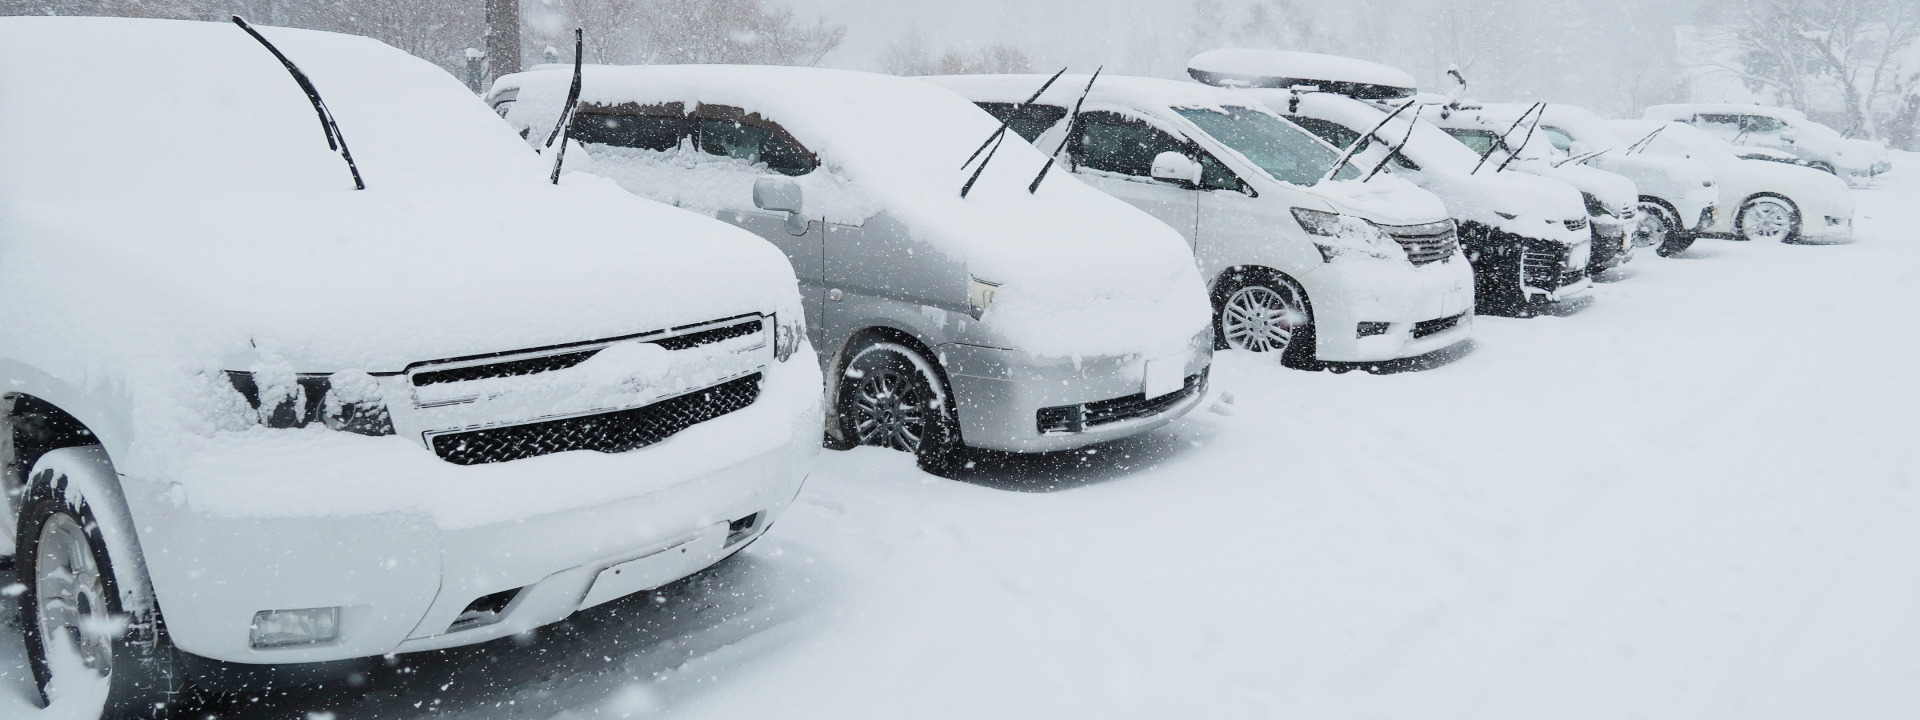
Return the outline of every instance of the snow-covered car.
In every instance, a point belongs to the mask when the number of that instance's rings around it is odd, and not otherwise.
[[[997,122],[949,90],[914,79],[840,70],[738,66],[587,67],[571,133],[598,172],[640,195],[706,213],[750,230],[784,250],[800,280],[812,336],[828,374],[829,442],[835,446],[876,445],[918,454],[923,466],[937,470],[957,458],[958,445],[1019,453],[1062,450],[1141,433],[1187,413],[1202,399],[1213,354],[1205,293],[1190,252],[1173,229],[1061,172],[1032,187],[1048,160],[1015,136],[988,150],[980,144],[998,131]],[[501,77],[489,95],[509,123],[540,143],[560,122],[572,74],[556,68]]]
[[[1340,151],[1270,112],[1256,100],[1231,91],[1171,80],[1101,75],[1088,90],[1088,76],[1063,76],[1032,104],[1020,104],[1048,79],[1030,75],[932,77],[1004,120],[1079,179],[1148,212],[1176,228],[1191,246],[1212,298],[1218,347],[1277,354],[1295,366],[1404,358],[1436,351],[1469,338],[1473,316],[1473,273],[1459,249],[1453,224],[1439,198],[1386,173],[1363,182],[1364,170],[1350,165],[1334,173]]]
[[[1610,122],[1619,137],[1633,138],[1637,153],[1683,157],[1702,162],[1713,170],[1720,199],[1715,222],[1705,233],[1755,240],[1841,241],[1852,237],[1854,206],[1849,186],[1833,174],[1797,165],[1743,158],[1736,154],[1734,145],[1688,124],[1642,120],[1615,120]]]
[[[781,253],[739,228],[641,199],[586,175],[549,185],[544,162],[442,69],[368,38],[290,29],[258,29],[275,53],[237,24],[128,19],[0,17],[0,339],[5,554],[14,556],[28,653],[39,687],[74,715],[149,716],[206,667],[324,663],[459,646],[514,635],[707,568],[757,538],[794,498],[818,449],[821,375],[803,336],[794,278]]]
[[[1516,123],[1520,116],[1503,119],[1496,113],[1484,113],[1476,106],[1465,103],[1446,112],[1421,115],[1478,154],[1514,170],[1561,181],[1579,190],[1586,205],[1593,244],[1589,269],[1595,274],[1627,263],[1640,241],[1631,236],[1639,229],[1638,209],[1639,193],[1633,181],[1617,174],[1582,165],[1576,158],[1562,157],[1541,129],[1529,122]]]
[[[1564,104],[1546,104],[1539,130],[1556,151],[1567,158],[1586,157],[1585,164],[1626,177],[1634,182],[1639,193],[1638,215],[1642,242],[1666,255],[1684,250],[1692,242],[1692,236],[1712,226],[1719,197],[1711,169],[1702,163],[1679,157],[1638,153],[1612,130],[1606,121],[1586,109]],[[1484,105],[1479,112],[1491,119],[1513,121],[1526,109],[1523,105]]]
[[[1477,311],[1530,315],[1537,303],[1558,301],[1586,293],[1592,286],[1589,269],[1591,238],[1585,205],[1578,190],[1553,179],[1497,169],[1498,163],[1484,164],[1465,146],[1420,116],[1438,110],[1418,103],[1411,78],[1384,66],[1336,56],[1265,50],[1217,50],[1199,54],[1189,61],[1189,73],[1197,80],[1228,84],[1341,150],[1351,150],[1353,164],[1369,172],[1379,166],[1440,197],[1456,222],[1461,243],[1474,269]],[[1395,104],[1416,103],[1394,117],[1359,98],[1320,89],[1363,88],[1362,97],[1396,97]]]
[[[1643,112],[1643,119],[1690,124],[1736,146],[1753,146],[1792,154],[1801,158],[1811,167],[1845,177],[1878,175],[1891,169],[1891,157],[1884,145],[1866,139],[1849,138],[1793,109],[1750,104],[1708,103],[1652,105]]]

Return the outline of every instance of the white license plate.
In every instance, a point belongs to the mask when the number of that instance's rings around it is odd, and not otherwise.
[[[728,527],[725,522],[701,530],[698,535],[680,544],[649,555],[606,568],[598,574],[579,608],[584,609],[638,592],[659,587],[685,576],[703,567],[724,548]]]
[[[1185,353],[1149,360],[1145,364],[1145,372],[1143,391],[1146,398],[1152,399],[1178,391],[1184,386],[1185,370],[1188,358]]]

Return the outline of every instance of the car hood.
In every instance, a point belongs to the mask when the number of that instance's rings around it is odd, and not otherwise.
[[[1582,165],[1567,164],[1556,167],[1551,163],[1543,160],[1529,160],[1514,163],[1514,169],[1567,183],[1581,192],[1595,196],[1609,209],[1631,208],[1637,203],[1638,191],[1633,181],[1618,174]]]

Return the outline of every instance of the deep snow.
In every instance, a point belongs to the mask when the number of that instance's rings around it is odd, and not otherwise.
[[[1132,442],[1098,448],[1075,469],[1000,460],[969,483],[928,477],[901,454],[872,450],[827,454],[790,514],[744,556],[663,592],[602,606],[527,639],[398,659],[403,668],[360,697],[334,693],[241,706],[250,716],[355,718],[870,717],[1756,718],[1910,717],[1920,712],[1920,508],[1915,325],[1920,259],[1920,155],[1899,154],[1895,172],[1860,192],[1856,243],[1824,246],[1762,245],[1708,238],[1674,259],[1641,254],[1573,312],[1528,320],[1481,318],[1471,352],[1435,369],[1392,374],[1298,373],[1223,352],[1206,410]],[[0,634],[0,718],[32,717],[17,630]]]

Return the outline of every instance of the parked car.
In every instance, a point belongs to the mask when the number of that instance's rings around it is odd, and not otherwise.
[[[1627,141],[1613,132],[1607,121],[1580,107],[1562,104],[1546,104],[1539,129],[1557,152],[1568,158],[1584,156],[1588,165],[1629,178],[1634,182],[1639,193],[1638,216],[1643,244],[1669,255],[1683,250],[1692,243],[1693,236],[1714,225],[1718,196],[1712,170],[1702,163],[1685,158],[1636,152]],[[1513,122],[1525,108],[1517,104],[1483,106],[1480,112],[1487,117]]]
[[[1010,124],[1045,153],[1059,157],[1063,170],[1177,228],[1191,246],[1213,301],[1216,347],[1275,354],[1296,366],[1408,358],[1445,348],[1469,338],[1473,316],[1472,270],[1460,252],[1452,222],[1440,200],[1399,178],[1383,175],[1362,183],[1363,168],[1349,166],[1333,173],[1341,152],[1272,113],[1254,99],[1210,87],[1168,80],[1101,75],[1087,92],[1088,76],[1064,76],[1033,104],[1019,105],[1047,78],[1027,75],[933,77]]]
[[[1506,165],[1510,169],[1562,181],[1581,192],[1588,214],[1593,247],[1589,268],[1595,274],[1628,263],[1638,242],[1631,237],[1640,225],[1638,214],[1639,194],[1634,182],[1620,175],[1583,165],[1572,158],[1558,155],[1546,132],[1528,122],[1516,123],[1520,116],[1502,119],[1499,113],[1488,113],[1476,104],[1456,104],[1443,112],[1423,115],[1478,155]]]
[[[1399,92],[1397,103],[1417,103],[1414,89],[1389,83],[1368,63],[1330,56],[1259,50],[1222,50],[1199,54],[1189,62],[1189,72],[1198,80],[1226,77],[1243,88],[1235,91],[1263,102],[1270,109],[1339,149],[1352,151],[1353,164],[1370,172],[1377,167],[1406,179],[1440,198],[1455,221],[1464,251],[1474,268],[1477,312],[1531,316],[1544,304],[1571,298],[1590,290],[1589,260],[1591,243],[1585,206],[1577,189],[1555,180],[1497,169],[1497,164],[1484,164],[1465,146],[1419,116],[1436,110],[1417,104],[1392,117],[1363,99],[1319,90],[1360,85],[1377,89],[1368,96]]]
[[[4,554],[14,556],[27,654],[39,688],[77,715],[148,717],[192,683],[217,684],[233,668],[344,661],[466,645],[513,635],[693,573],[739,551],[763,532],[793,499],[818,448],[820,374],[801,332],[795,280],[781,254],[747,232],[580,177],[549,185],[546,165],[459,83],[437,66],[367,38],[291,29],[258,29],[290,62],[287,66],[235,24],[132,19],[0,17],[0,314]]]
[[[1681,122],[1692,125],[1736,146],[1752,146],[1791,154],[1800,157],[1811,167],[1845,177],[1869,177],[1891,170],[1891,157],[1884,145],[1870,140],[1849,138],[1793,109],[1750,104],[1692,103],[1650,106],[1642,113],[1645,120]]]
[[[1720,195],[1716,221],[1706,232],[1749,240],[1830,242],[1851,239],[1854,208],[1849,187],[1831,173],[1783,163],[1746,159],[1735,154],[1734,146],[1694,126],[1679,123],[1638,120],[1618,120],[1611,123],[1619,136],[1635,138],[1641,153],[1684,157],[1702,162],[1713,169]]]
[[[828,371],[829,440],[834,446],[875,445],[915,453],[930,470],[944,468],[959,445],[1018,453],[1063,450],[1142,433],[1189,412],[1203,397],[1212,351],[1205,294],[1188,249],[1168,226],[1059,172],[1028,191],[1047,160],[1015,136],[989,151],[980,144],[996,132],[996,122],[952,92],[918,80],[850,71],[742,66],[589,67],[572,132],[601,173],[634,193],[707,213],[756,233],[785,251],[800,279],[813,340]],[[558,123],[571,73],[545,69],[500,78],[489,96],[512,125],[539,139]]]

